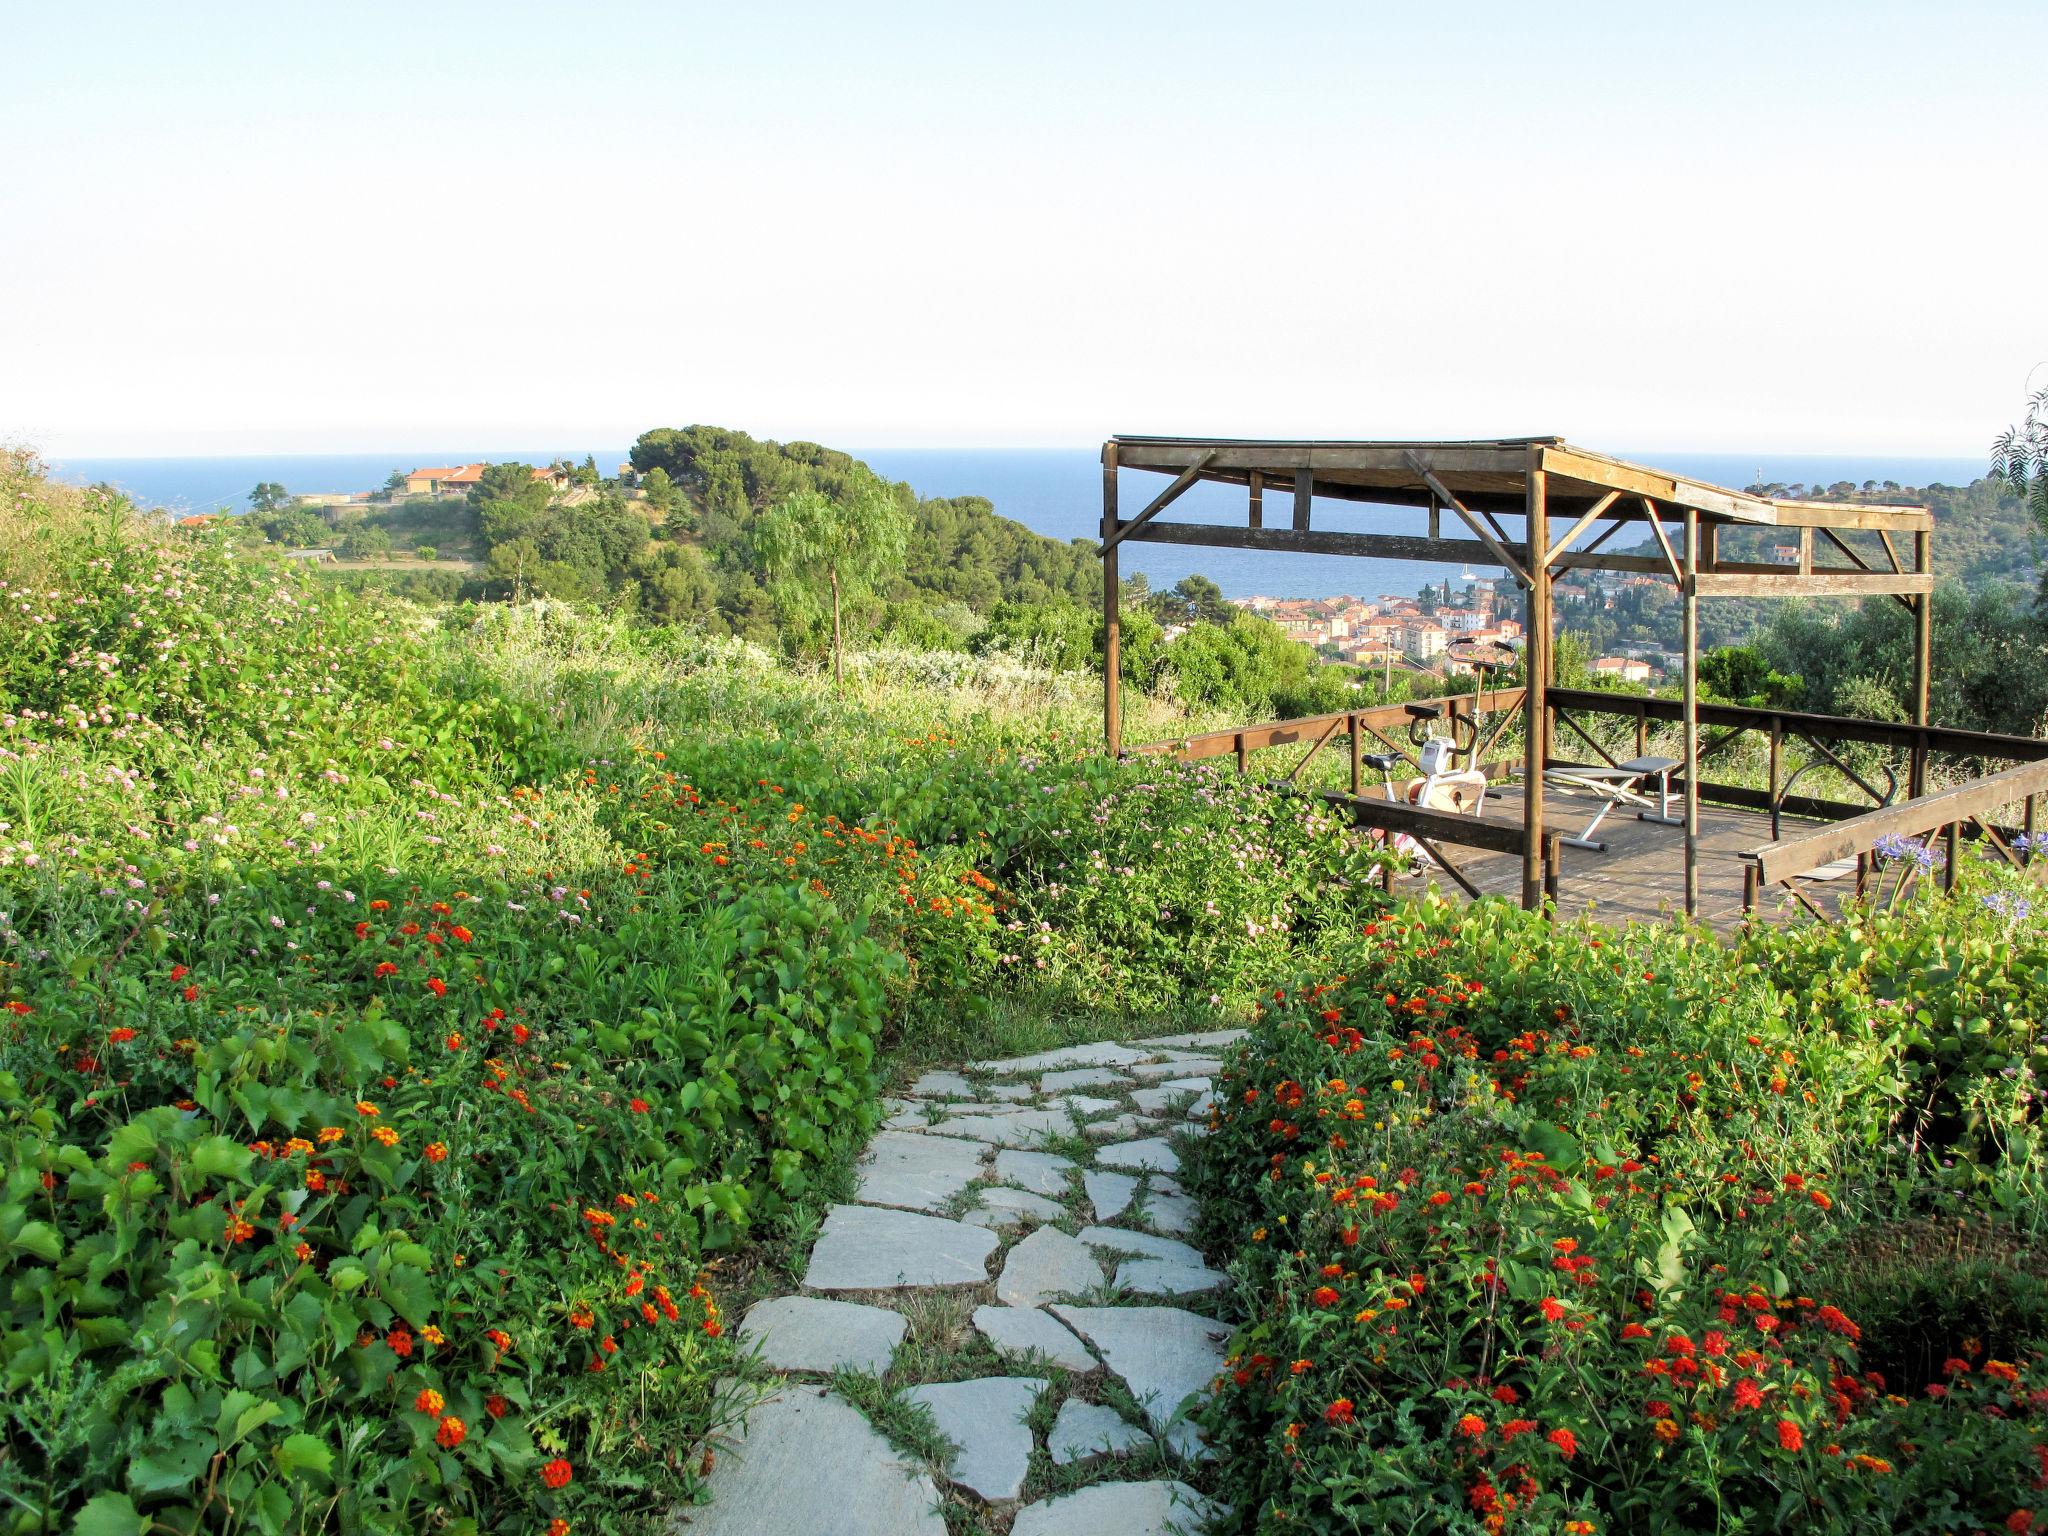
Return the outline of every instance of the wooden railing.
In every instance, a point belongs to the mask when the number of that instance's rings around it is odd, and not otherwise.
[[[1909,797],[1925,793],[1930,760],[1936,755],[1975,761],[2031,762],[2048,760],[2048,741],[2027,737],[1737,705],[1701,703],[1698,712],[1703,737],[1699,753],[1702,767],[1745,735],[1756,733],[1768,738],[1769,760],[1764,787],[1708,781],[1703,773],[1698,793],[1706,801],[1770,811],[1776,837],[1781,813],[1831,820],[1853,818],[1892,801],[1896,780],[1881,790],[1828,744],[1850,742],[1889,747],[1904,754],[1908,770],[1906,788]],[[1611,764],[1613,757],[1578,724],[1574,714],[1601,714],[1633,719],[1636,756],[1645,755],[1650,722],[1680,724],[1684,715],[1680,701],[1591,690],[1553,689],[1546,694],[1553,716],[1552,752],[1565,742],[1561,730]],[[1798,742],[1871,799],[1868,805],[1788,794],[1783,748]],[[1674,789],[1682,785],[1682,776],[1674,776]]]
[[[1982,841],[2016,865],[2024,862],[2012,843],[2019,833],[2034,836],[2041,797],[2048,792],[2048,741],[2019,736],[1730,704],[1699,705],[1701,770],[1745,736],[1762,735],[1769,745],[1763,786],[1699,779],[1701,801],[1769,812],[1773,842],[1746,853],[1744,908],[1752,911],[1762,886],[1782,885],[1816,914],[1825,915],[1794,884],[1802,876],[1852,856],[1866,865],[1878,840],[1890,836],[1947,840],[1950,872],[1960,838]],[[1406,803],[1413,776],[1394,780],[1394,799],[1366,793],[1362,758],[1369,744],[1398,756],[1419,773],[1406,704],[1397,703],[1210,732],[1137,746],[1130,753],[1193,760],[1233,757],[1240,772],[1249,772],[1252,754],[1277,747],[1305,747],[1274,787],[1297,788],[1303,772],[1337,739],[1348,744],[1349,791],[1318,791],[1360,825],[1418,843],[1471,896],[1480,894],[1472,880],[1441,852],[1445,845],[1523,856],[1530,837],[1522,822],[1428,810]],[[1683,723],[1681,701],[1597,690],[1549,689],[1546,698],[1550,746],[1547,767],[1590,761],[1561,753],[1576,745],[1611,766],[1618,758],[1584,722],[1601,715],[1634,723],[1634,756],[1647,756],[1651,726]],[[1514,687],[1465,695],[1423,701],[1443,707],[1445,724],[1469,731],[1479,766],[1493,779],[1521,769],[1521,754],[1490,755],[1523,720],[1524,689]],[[2022,765],[1929,793],[1925,786],[1936,757],[1970,763],[2015,762]],[[1869,798],[1867,805],[1791,792],[1801,776],[1824,769]],[[1860,765],[1838,749],[1845,742],[1889,748],[1902,757],[1909,799],[1894,804],[1901,782],[1892,767]],[[1546,894],[1555,898],[1559,874],[1558,832],[1547,824],[1538,833]],[[1781,818],[1787,814],[1833,824],[1781,840]],[[1787,747],[1804,748],[1804,762],[1787,772]],[[1683,773],[1677,773],[1671,789],[1683,793]],[[2000,813],[2017,808],[2018,817],[2001,823]]]
[[[1234,756],[1239,772],[1248,772],[1251,754],[1265,749],[1306,743],[1306,749],[1274,787],[1295,789],[1303,771],[1334,739],[1344,738],[1349,752],[1350,791],[1319,791],[1323,799],[1349,816],[1354,825],[1374,829],[1390,840],[1398,836],[1410,838],[1465,892],[1476,899],[1481,890],[1445,851],[1447,845],[1510,854],[1520,861],[1530,838],[1523,822],[1441,811],[1408,804],[1407,793],[1417,778],[1391,779],[1392,792],[1365,793],[1363,756],[1369,739],[1420,772],[1415,746],[1391,733],[1405,733],[1411,721],[1405,702],[1205,733],[1133,747],[1131,755],[1161,755],[1189,761]],[[1488,760],[1487,755],[1520,717],[1525,691],[1514,688],[1483,692],[1476,701],[1469,695],[1420,701],[1443,707],[1445,725],[1469,732],[1476,758],[1491,778],[1513,766],[1518,759]],[[1554,902],[1558,890],[1561,830],[1545,826],[1538,834],[1543,891]]]
[[[1819,917],[1826,914],[1793,883],[1816,870],[1853,858],[1858,861],[1859,889],[1872,852],[1886,839],[1900,838],[1929,853],[1937,836],[1945,841],[1944,883],[1952,887],[1961,837],[1967,832],[2016,868],[2028,868],[2032,855],[2012,847],[2009,829],[1992,820],[1997,813],[2015,805],[2022,805],[2030,845],[2037,797],[2048,790],[2048,761],[2036,761],[1889,806],[1788,839],[1775,841],[1745,853],[1744,910],[1753,911],[1762,886],[1780,885]]]
[[[1163,755],[1185,760],[1202,760],[1227,755],[1234,756],[1240,773],[1248,771],[1250,754],[1267,748],[1309,742],[1308,749],[1280,781],[1291,785],[1331,741],[1341,736],[1347,740],[1350,759],[1350,793],[1358,796],[1364,788],[1362,756],[1368,736],[1419,770],[1413,745],[1388,733],[1407,730],[1410,719],[1405,702],[1210,732],[1128,748],[1129,755]],[[1519,718],[1525,691],[1520,688],[1486,691],[1478,697],[1479,714],[1491,727],[1479,744],[1479,759],[1490,774],[1505,763],[1485,761],[1487,754]],[[1473,697],[1465,695],[1416,702],[1444,705],[1447,720],[1472,721]],[[1413,781],[1396,781],[1398,790]]]

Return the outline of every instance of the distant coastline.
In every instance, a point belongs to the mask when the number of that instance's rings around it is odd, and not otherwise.
[[[360,491],[380,486],[391,471],[429,462],[582,460],[590,455],[607,474],[626,459],[628,449],[569,444],[554,452],[498,452],[457,445],[433,454],[263,455],[55,459],[52,464],[64,480],[113,483],[140,501],[193,512],[243,507],[249,490],[260,481],[276,481],[295,494]],[[933,497],[985,496],[998,514],[1062,541],[1095,535],[1100,513],[1100,469],[1095,449],[853,449],[878,472]],[[1462,567],[1350,558],[1308,561],[1255,552],[1126,545],[1123,570],[1144,574],[1156,590],[1192,574],[1207,575],[1229,597],[1321,598],[1351,593],[1411,593],[1424,582],[1460,581]],[[1982,461],[1922,456],[1748,455],[1624,451],[1630,459],[1736,488],[1761,478],[1778,481],[1895,480],[1902,484],[1966,484],[1984,473]],[[1181,499],[1175,515],[1192,520],[1226,520],[1238,511],[1238,498],[1220,487],[1202,485]],[[1375,512],[1373,526],[1389,531],[1421,533],[1420,513]],[[1354,526],[1359,512],[1334,506],[1324,515],[1332,527]],[[1497,568],[1474,569],[1478,575],[1497,575]]]

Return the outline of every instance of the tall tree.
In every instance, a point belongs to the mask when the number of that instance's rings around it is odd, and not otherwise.
[[[2029,396],[2022,421],[2003,432],[1993,443],[1991,475],[2008,486],[2012,494],[2023,503],[2044,533],[2048,533],[2048,388]]]
[[[279,511],[289,504],[290,496],[283,484],[275,482],[259,482],[249,494],[248,499],[254,511],[259,514],[271,514]]]
[[[911,526],[911,516],[878,478],[865,474],[852,478],[837,499],[812,490],[791,494],[757,519],[751,533],[754,552],[778,600],[791,610],[816,614],[829,604],[834,682],[839,685],[843,677],[843,602],[849,597],[867,593],[879,579],[901,566]]]

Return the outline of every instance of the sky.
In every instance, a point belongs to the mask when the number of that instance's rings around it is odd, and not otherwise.
[[[2048,6],[2030,3],[1510,4],[961,4],[427,3],[306,6],[0,0],[9,65],[0,103],[0,438],[60,455],[389,451],[472,440],[502,448],[630,439],[648,427],[713,421],[764,436],[881,446],[1083,445],[1116,432],[1341,438],[1563,435],[1594,448],[1978,454],[2048,374],[2039,88]]]

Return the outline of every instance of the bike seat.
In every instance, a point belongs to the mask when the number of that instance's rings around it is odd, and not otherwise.
[[[1404,760],[1399,754],[1389,753],[1367,753],[1361,755],[1361,762],[1383,773],[1390,773],[1394,765]]]
[[[1409,703],[1404,706],[1407,714],[1414,720],[1433,720],[1441,717],[1441,706],[1435,704]]]

